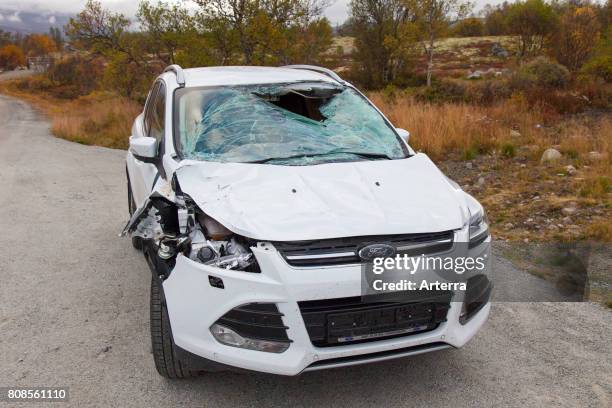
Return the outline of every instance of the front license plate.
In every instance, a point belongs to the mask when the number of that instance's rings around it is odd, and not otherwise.
[[[329,343],[342,343],[404,334],[426,330],[432,325],[432,307],[416,307],[408,311],[405,306],[393,306],[352,312],[332,314],[328,315],[327,329]]]

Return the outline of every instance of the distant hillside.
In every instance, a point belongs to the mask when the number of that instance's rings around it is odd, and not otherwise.
[[[50,27],[57,27],[62,28],[68,21],[71,15],[48,11],[17,11],[0,8],[0,29],[6,31],[17,32],[25,34],[34,33],[44,33],[48,32]]]

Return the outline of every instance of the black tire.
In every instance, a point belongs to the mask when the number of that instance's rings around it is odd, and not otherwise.
[[[170,323],[169,319],[162,285],[158,278],[152,276],[151,285],[150,310],[150,320],[152,347],[155,365],[158,373],[164,377],[171,379],[177,379],[193,377],[198,375],[198,373],[187,369],[185,364],[181,364],[181,360],[176,356]]]
[[[128,207],[130,218],[136,210],[136,205],[134,200],[129,177],[129,174],[127,174],[127,169],[126,167],[127,181],[127,185]],[[131,240],[134,248],[138,250],[142,250],[143,248],[142,238],[140,237],[133,236]]]

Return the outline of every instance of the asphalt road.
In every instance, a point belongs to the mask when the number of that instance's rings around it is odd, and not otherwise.
[[[156,373],[151,355],[148,302],[150,274],[140,253],[132,249],[129,240],[116,237],[127,218],[123,151],[79,145],[49,136],[49,124],[26,103],[0,95],[0,329],[0,386],[68,386],[71,406],[167,407],[172,406],[237,406],[448,407],[511,406],[610,407],[612,397],[611,312],[597,305],[586,303],[494,303],[488,324],[466,347],[372,365],[310,373],[295,378],[257,374],[218,373],[186,381],[167,381]],[[527,286],[532,278],[523,275],[502,258],[497,269]]]

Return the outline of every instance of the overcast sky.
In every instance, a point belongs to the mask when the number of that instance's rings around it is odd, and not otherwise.
[[[46,12],[75,13],[79,11],[87,0],[0,0],[0,9],[37,11]],[[133,16],[137,8],[138,0],[101,0],[102,4],[111,10],[121,12],[129,16]],[[337,0],[326,10],[325,15],[330,19],[333,24],[340,23],[346,19],[349,0]],[[499,3],[503,0],[476,0],[477,9],[488,3],[495,4]],[[18,14],[15,16],[10,15],[3,18],[9,17],[18,18]],[[177,2],[182,0],[173,0]]]

